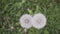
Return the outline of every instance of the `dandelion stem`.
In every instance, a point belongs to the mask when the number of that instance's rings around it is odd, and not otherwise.
[[[24,29],[23,34],[27,34],[26,31],[27,33],[27,29]]]

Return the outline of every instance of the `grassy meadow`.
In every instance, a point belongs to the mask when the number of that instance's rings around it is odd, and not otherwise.
[[[38,29],[31,27],[32,28],[28,29],[27,34],[60,34],[60,0],[0,0],[0,34],[23,34],[23,29],[19,23],[19,18],[24,14],[29,14],[33,15],[37,13],[41,13],[45,15],[47,19],[47,23],[45,27],[43,28],[38,30]],[[13,28],[15,29],[11,29],[11,26],[15,27]],[[28,9],[29,9],[29,10],[28,11]]]

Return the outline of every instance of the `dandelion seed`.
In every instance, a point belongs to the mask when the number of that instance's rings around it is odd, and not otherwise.
[[[32,23],[33,27],[38,28],[36,29],[40,29],[43,28],[46,24],[46,18],[43,14],[39,13],[37,14],[35,14],[32,19]]]
[[[27,29],[31,27],[32,27],[31,21],[32,17],[30,15],[26,14],[22,16],[21,15],[20,22],[20,23],[22,27]]]

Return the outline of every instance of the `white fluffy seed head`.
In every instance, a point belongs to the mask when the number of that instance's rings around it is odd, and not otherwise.
[[[37,13],[39,14],[35,14],[32,19],[32,23],[33,27],[38,28],[36,29],[40,29],[43,28],[46,24],[46,17],[41,13]]]
[[[20,23],[22,27],[27,29],[31,27],[32,27],[31,21],[32,17],[31,15],[25,14],[26,15],[22,15],[19,21],[20,21]]]

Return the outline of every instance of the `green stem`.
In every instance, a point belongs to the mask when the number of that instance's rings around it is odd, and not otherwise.
[[[28,10],[29,14],[32,15],[33,15],[33,11],[29,9]]]

